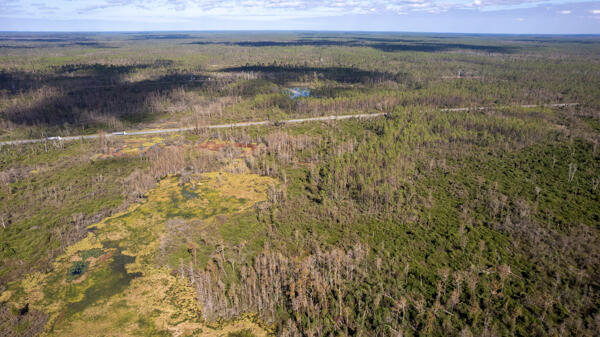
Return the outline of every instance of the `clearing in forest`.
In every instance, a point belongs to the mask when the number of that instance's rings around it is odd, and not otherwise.
[[[190,273],[183,277],[176,270],[193,263],[201,265],[215,249],[214,242],[238,241],[241,235],[252,235],[263,230],[252,215],[254,205],[267,201],[267,191],[277,183],[272,178],[255,175],[214,172],[183,177],[169,176],[148,193],[145,201],[89,227],[89,233],[83,240],[71,246],[56,260],[49,273],[33,273],[21,281],[9,285],[8,290],[0,295],[0,301],[8,301],[14,309],[43,311],[48,317],[43,335],[53,336],[102,335],[172,335],[177,336],[198,335],[203,336],[220,335],[241,330],[250,331],[258,337],[267,333],[248,316],[237,321],[208,327],[202,316],[202,309],[196,299],[196,291],[190,283]]]

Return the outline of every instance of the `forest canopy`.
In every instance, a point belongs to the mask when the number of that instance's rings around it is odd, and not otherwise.
[[[560,37],[372,33],[262,32],[29,34],[0,38],[0,142],[41,138],[40,143],[0,146],[0,336],[104,334],[199,336],[596,336],[600,328],[600,39],[594,36]],[[372,117],[287,124],[288,119],[366,114]],[[265,124],[235,128],[206,128],[214,124],[267,121]],[[186,132],[136,134],[132,131],[189,128]],[[66,141],[61,136],[98,135],[93,139]]]

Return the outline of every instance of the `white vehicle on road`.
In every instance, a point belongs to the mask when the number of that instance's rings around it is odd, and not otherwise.
[[[389,113],[373,113],[370,114],[336,115],[332,116],[312,117],[308,118],[274,121],[265,121],[247,122],[227,124],[213,125],[204,126],[208,129],[220,129],[251,126],[266,125],[279,125],[315,121],[338,120],[353,118],[373,118],[383,116],[389,116]],[[42,142],[50,140],[54,140],[69,141],[81,139],[96,139],[102,136],[98,134],[93,135],[88,135],[64,137],[59,136],[37,139],[22,140],[4,141],[0,142],[0,146]],[[110,136],[144,135],[165,133],[182,132],[197,129],[193,127],[182,127],[184,128],[163,129],[140,131],[132,131],[128,132],[124,131],[116,132],[106,135]],[[492,109],[495,107],[463,107],[461,108],[444,108],[438,110],[446,112],[469,111]],[[554,104],[548,104],[543,106],[556,107],[560,108],[579,105],[579,103],[556,103]],[[535,105],[516,105],[516,107],[528,108],[537,106]]]

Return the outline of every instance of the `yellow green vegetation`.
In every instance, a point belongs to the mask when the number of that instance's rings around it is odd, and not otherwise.
[[[217,240],[216,236],[226,241],[237,240],[233,232],[246,233],[257,230],[257,225],[244,216],[256,204],[267,200],[267,191],[277,183],[272,178],[255,175],[216,172],[183,177],[170,176],[161,181],[158,186],[147,194],[147,200],[89,227],[90,231],[84,239],[71,246],[55,261],[51,272],[31,274],[21,281],[13,283],[0,297],[17,309],[25,307],[47,313],[49,318],[44,331],[45,335],[75,336],[83,333],[88,336],[103,335],[173,335],[177,336],[196,335],[221,335],[238,331],[249,331],[256,336],[265,335],[266,331],[247,317],[232,323],[220,324],[217,329],[209,327],[202,320],[202,309],[198,303],[195,290],[190,284],[190,280],[176,272],[177,264],[192,259],[207,260],[210,247],[204,249],[191,241],[173,239],[183,230],[193,234],[195,243],[203,241],[196,236],[205,234],[208,241]],[[221,234],[209,234],[209,228],[223,227]],[[178,227],[172,224],[187,224]]]
[[[146,153],[147,151],[156,147],[164,147],[181,140],[182,136],[178,134],[167,134],[169,135],[153,136],[142,136],[128,137],[121,139],[109,139],[101,140],[101,153],[94,154],[91,158],[92,160],[113,158],[118,157],[135,156]]]

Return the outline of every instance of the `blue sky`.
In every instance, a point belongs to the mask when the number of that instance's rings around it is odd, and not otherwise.
[[[0,0],[0,31],[146,31],[169,30],[339,30],[492,33],[600,34],[600,1],[590,2],[565,0],[336,0],[108,0]]]

